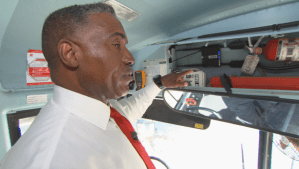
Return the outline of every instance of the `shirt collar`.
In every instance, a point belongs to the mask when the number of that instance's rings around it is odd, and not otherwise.
[[[110,107],[105,104],[102,102],[92,98],[75,92],[56,85],[54,85],[53,98],[54,102],[60,106],[61,107],[73,114],[74,114],[82,119],[99,127],[105,131],[110,117]]]

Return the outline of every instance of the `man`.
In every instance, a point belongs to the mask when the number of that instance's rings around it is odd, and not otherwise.
[[[42,49],[51,72],[51,79],[55,83],[53,96],[42,109],[31,126],[27,131],[10,150],[1,162],[1,169],[9,168],[14,169],[24,168],[29,169],[60,168],[99,168],[120,169],[124,168],[133,169],[146,169],[145,163],[126,136],[114,118],[110,118],[110,112],[118,112],[132,123],[142,116],[160,90],[158,86],[173,87],[185,86],[183,76],[191,72],[172,74],[156,79],[156,83],[151,83],[128,98],[119,101],[113,100],[127,94],[129,90],[129,83],[133,80],[131,76],[132,72],[131,67],[134,63],[134,59],[126,47],[128,41],[124,29],[115,15],[113,8],[105,4],[99,3],[84,5],[75,5],[55,11],[45,20],[42,33]]]

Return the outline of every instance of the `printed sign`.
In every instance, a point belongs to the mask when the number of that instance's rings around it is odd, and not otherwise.
[[[42,103],[46,103],[47,101],[47,94],[42,94],[40,95],[28,95],[27,98],[27,104],[31,104]]]
[[[167,74],[167,72],[166,59],[156,59],[154,60],[144,60],[143,65],[146,76],[145,82],[145,86],[151,82],[154,76],[159,75],[163,76]]]
[[[278,46],[277,55],[277,60],[284,61],[299,61],[299,39],[295,39],[294,41],[291,41],[287,39],[283,39],[279,41],[279,44],[282,44]]]
[[[28,67],[26,73],[26,78],[27,86],[40,85],[55,84],[51,81],[50,74],[50,69],[48,68],[48,64],[41,50],[29,50],[27,54],[27,61]]]

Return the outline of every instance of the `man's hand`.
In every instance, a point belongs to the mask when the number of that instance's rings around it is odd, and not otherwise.
[[[166,75],[162,77],[161,78],[162,85],[168,88],[181,87],[183,87],[188,86],[188,82],[185,82],[183,78],[186,75],[192,72],[194,70],[188,70],[190,71],[186,71],[181,73],[173,73]]]

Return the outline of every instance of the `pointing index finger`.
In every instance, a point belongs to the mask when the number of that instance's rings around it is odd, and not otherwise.
[[[188,74],[192,72],[193,72],[193,70],[190,70],[180,73],[180,75],[178,76],[183,77]]]

